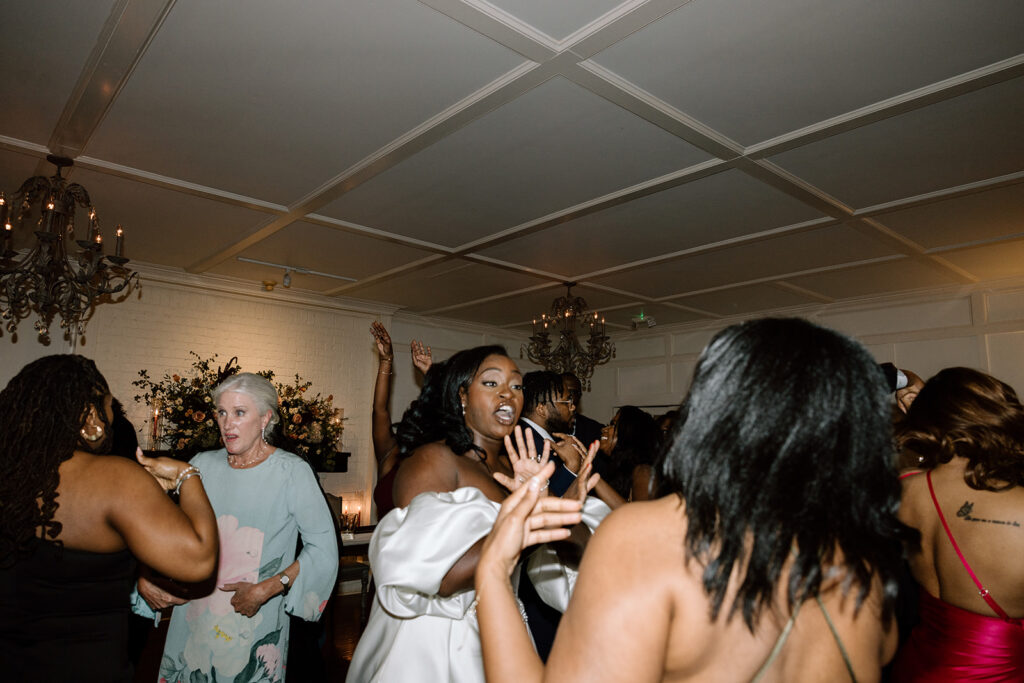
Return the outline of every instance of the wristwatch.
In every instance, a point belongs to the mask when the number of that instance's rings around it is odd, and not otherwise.
[[[290,577],[287,574],[283,573],[280,576],[280,581],[283,587],[283,593],[287,593],[290,587],[291,581]]]

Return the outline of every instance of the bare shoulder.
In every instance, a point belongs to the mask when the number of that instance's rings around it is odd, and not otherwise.
[[[635,502],[622,506],[611,513],[598,529],[598,533],[609,535],[623,535],[633,538],[663,537],[667,535],[672,535],[681,538],[681,532],[685,524],[685,510],[683,502],[678,496],[670,495],[655,500]]]
[[[924,521],[935,514],[931,511],[931,501],[928,491],[926,472],[917,469],[901,470],[901,500],[899,516],[902,521],[912,526],[917,526]],[[922,506],[927,502],[927,507],[922,516]]]
[[[159,490],[159,486],[150,474],[136,462],[120,456],[110,455],[99,455],[76,451],[73,457],[61,466],[62,483],[66,478],[68,484],[72,485],[85,484],[95,493],[99,491],[108,491],[113,495],[126,492],[137,486],[144,486],[147,490],[150,483]]]
[[[458,457],[442,442],[435,442],[418,447],[402,465],[396,476],[394,487],[395,502],[398,507],[406,507],[417,494],[429,491],[440,492],[454,490],[458,484]]]
[[[630,503],[615,510],[600,525],[588,545],[584,558],[584,567],[588,560],[603,567],[601,571],[619,574],[626,579],[639,573],[649,577],[665,569],[673,576],[679,573],[684,557],[683,543],[685,531],[684,505],[677,496],[673,495],[654,500]],[[649,588],[649,584],[639,584]]]

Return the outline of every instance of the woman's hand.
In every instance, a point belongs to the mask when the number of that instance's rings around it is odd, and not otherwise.
[[[137,589],[141,597],[155,610],[161,610],[178,605],[186,604],[187,600],[172,594],[157,585],[144,576],[140,575],[137,584]]]
[[[577,437],[562,433],[555,433],[551,435],[558,439],[552,443],[552,448],[561,459],[567,468],[574,473],[579,473],[583,463],[587,456],[587,449]]]
[[[410,347],[414,365],[424,376],[432,365],[432,354],[431,347],[425,345],[420,341],[416,340],[412,340]]]
[[[591,475],[593,462],[600,445],[596,440],[589,448],[577,474],[576,478],[563,495],[563,499],[572,499],[577,501],[582,505],[590,491],[596,486],[600,479],[600,474],[595,474]]]
[[[502,576],[505,580],[510,576],[522,549],[537,544],[567,539],[570,533],[567,527],[579,523],[582,517],[580,501],[541,495],[541,490],[554,470],[554,463],[547,462],[539,471],[505,499],[490,534],[485,538],[477,568],[478,575],[482,572]]]
[[[136,459],[156,480],[166,492],[173,491],[179,474],[190,466],[189,463],[164,456],[150,458],[144,455],[141,448],[136,449]]]
[[[391,361],[393,357],[393,353],[392,342],[388,333],[382,323],[376,321],[371,324],[371,332],[377,345],[378,351],[382,361]]]
[[[514,429],[515,445],[511,436],[504,436],[505,447],[513,469],[513,474],[511,478],[499,472],[492,474],[499,483],[510,491],[516,491],[531,477],[540,472],[549,461],[550,447],[549,443],[545,442],[541,455],[537,456],[535,443],[532,434],[532,430],[527,428],[525,437],[521,427],[517,424]],[[541,491],[547,491],[545,483]]]
[[[223,586],[219,589],[226,592],[235,591],[230,601],[236,612],[250,618],[254,616],[262,606],[273,596],[264,585],[267,582],[255,583],[241,581]]]

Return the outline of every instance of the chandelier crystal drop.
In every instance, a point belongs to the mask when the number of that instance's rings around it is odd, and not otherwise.
[[[585,300],[581,297],[572,295],[571,290],[576,283],[565,283],[567,293],[553,301],[550,314],[542,314],[541,319],[533,319],[533,332],[528,343],[521,346],[520,357],[525,353],[530,362],[542,365],[545,369],[559,373],[571,372],[578,377],[584,390],[589,391],[594,367],[607,362],[616,355],[614,344],[607,335],[605,321],[596,311],[590,314]],[[581,327],[587,335],[587,346],[583,349],[577,332]],[[552,349],[552,333],[557,333],[557,341]]]
[[[124,257],[124,231],[119,224],[115,232],[115,255],[103,255],[103,240],[96,211],[85,188],[77,183],[68,184],[61,175],[62,169],[73,165],[72,159],[48,154],[47,160],[58,168],[52,177],[37,176],[27,179],[9,200],[0,192],[0,224],[3,230],[3,245],[0,258],[0,322],[9,334],[15,334],[20,321],[34,312],[38,319],[34,326],[42,341],[49,341],[49,329],[55,316],[59,316],[65,339],[73,341],[82,334],[98,303],[123,301],[138,282],[138,274],[125,267],[129,260]],[[13,248],[15,229],[35,225],[35,245],[21,257]],[[74,240],[76,209],[85,209],[81,227],[82,239]],[[110,296],[123,291],[124,295],[116,300]],[[77,244],[77,249],[69,250],[70,242]]]

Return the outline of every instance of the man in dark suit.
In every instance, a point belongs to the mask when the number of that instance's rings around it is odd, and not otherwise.
[[[562,374],[563,385],[568,398],[572,400],[570,424],[571,429],[569,433],[576,437],[588,448],[594,440],[600,440],[603,424],[586,416],[581,413],[582,385],[577,376],[571,372],[566,372]]]
[[[566,434],[570,432],[571,401],[564,389],[562,378],[559,374],[548,371],[533,371],[523,376],[524,403],[519,424],[525,432],[530,428],[538,456],[542,452],[545,441],[554,441],[556,433]],[[545,662],[549,653],[561,614],[541,600],[528,576],[523,572],[520,578],[518,594],[527,616],[527,623],[540,656]],[[549,490],[552,495],[561,496],[575,481],[576,475],[552,449],[550,453],[550,460],[556,463],[556,469],[549,482]]]
[[[520,422],[525,434],[527,428],[531,429],[538,456],[542,452],[545,441],[549,441],[553,444],[556,439],[555,434],[569,434],[572,414],[572,402],[563,387],[562,377],[556,373],[548,371],[532,371],[523,376],[523,388],[524,399]],[[556,465],[556,469],[550,480],[550,494],[561,497],[576,479],[576,472],[568,467],[552,448],[550,458]]]

